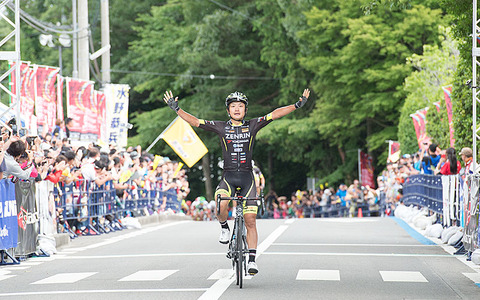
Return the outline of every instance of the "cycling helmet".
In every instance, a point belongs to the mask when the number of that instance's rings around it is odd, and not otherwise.
[[[229,94],[226,99],[225,102],[226,107],[228,107],[230,103],[235,102],[241,102],[245,104],[245,106],[248,106],[248,100],[246,96],[243,93],[239,92],[236,91],[236,92]]]

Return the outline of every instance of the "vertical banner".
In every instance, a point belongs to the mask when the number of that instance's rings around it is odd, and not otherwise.
[[[453,111],[451,98],[451,94],[452,86],[450,85],[451,86],[442,87],[442,89],[444,93],[445,102],[448,116],[449,127],[450,135],[450,147],[454,147],[454,143],[455,141],[454,137],[453,118]]]
[[[64,81],[64,77],[58,74],[57,77],[57,118],[61,120],[64,120],[63,98],[63,91]]]
[[[361,182],[362,186],[367,186],[367,185],[373,188],[375,188],[374,172],[372,160],[372,157],[366,153],[360,151],[360,162],[360,166]]]
[[[99,140],[100,140],[106,144],[108,144],[107,135],[106,111],[106,96],[103,92],[95,91],[95,95],[97,102],[97,108],[98,114],[97,123],[97,127],[99,131]]]
[[[28,70],[28,74],[23,89],[25,91],[25,95],[22,99],[21,106],[21,113],[29,123],[26,127],[30,130],[32,130],[32,126],[36,127],[36,123],[34,124],[34,120],[32,120],[34,115],[35,105],[36,76],[37,66],[38,65],[34,65]]]
[[[389,140],[389,150],[388,155],[387,162],[395,162],[399,160],[400,156],[400,143],[396,141]]]
[[[417,138],[419,149],[422,149],[422,144],[425,143],[429,143],[431,139],[427,136],[426,131],[426,116],[428,109],[429,108],[425,108],[421,110],[418,110],[415,114],[409,115],[411,116],[413,120]]]
[[[91,142],[96,142],[98,137],[97,122],[96,123],[97,115],[96,99],[93,96],[94,91],[93,82],[68,78],[66,79],[67,93],[67,111],[68,117],[72,118],[73,122],[73,126],[70,130],[70,137],[72,142],[82,142],[86,143]]]
[[[15,198],[15,186],[10,180],[6,179],[4,180],[0,180],[0,250],[5,250],[17,247],[18,237],[17,208],[17,204]]]
[[[435,102],[433,103],[435,106],[438,113],[440,113],[440,101]]]
[[[38,224],[38,213],[36,209],[35,192],[35,183],[27,181],[18,181],[15,185],[15,192],[17,208],[18,228],[18,245],[14,254],[23,255],[28,255],[34,253],[36,250],[36,245],[38,233],[37,222]]]
[[[179,156],[188,166],[190,168],[208,152],[208,150],[189,124],[179,117],[177,116],[167,128],[162,132],[160,136]]]
[[[58,68],[47,67],[38,65],[36,75],[36,81],[35,104],[38,128],[38,131],[42,132],[44,127],[48,127],[48,131],[52,131],[55,125],[57,104],[56,103],[57,90],[55,88],[55,84],[59,70]]]
[[[35,88],[33,84],[33,90],[31,89],[32,85],[29,80],[34,80],[35,70],[31,69],[29,62],[22,62],[20,66],[20,89],[20,110],[21,116],[25,121],[25,127],[30,128],[30,119],[33,114],[34,110],[34,90]],[[13,94],[17,95],[16,90],[16,79],[15,72],[11,72],[11,90]],[[16,99],[12,98],[12,103],[15,103]],[[11,65],[12,66],[16,65],[13,62]]]
[[[126,147],[127,143],[128,119],[129,91],[130,87],[128,85],[116,84],[106,84],[104,91],[106,98],[106,109],[107,139],[109,144],[114,143],[121,147]]]
[[[423,148],[422,147],[421,144],[421,140],[420,135],[421,137],[420,126],[420,119],[417,114],[411,114],[410,117],[412,118],[414,126],[417,139],[419,149]]]
[[[462,240],[466,251],[472,252],[478,248],[478,234],[479,212],[478,210],[479,206],[479,181],[472,176],[468,176],[465,180],[466,180],[468,192],[466,200],[464,197],[465,209],[465,226],[463,238]]]

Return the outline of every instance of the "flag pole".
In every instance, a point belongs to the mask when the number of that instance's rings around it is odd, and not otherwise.
[[[361,171],[361,151],[362,150],[358,149],[358,170],[359,178],[358,176],[360,184],[362,184]]]
[[[146,152],[149,152],[152,147],[162,138],[162,136],[164,133],[166,131],[171,127],[174,122],[175,124],[176,119],[180,118],[177,116],[169,125],[165,130],[161,132],[148,148],[147,147]]]

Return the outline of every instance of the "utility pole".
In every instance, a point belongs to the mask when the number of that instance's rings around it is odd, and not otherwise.
[[[76,0],[72,0],[72,15],[73,31],[74,31],[72,40],[73,40],[72,48],[73,56],[73,66],[72,77],[74,78],[78,78],[78,52],[77,44],[78,46],[77,40],[78,36],[77,31],[76,33],[78,27],[77,24],[77,2]]]
[[[101,44],[102,48],[110,46],[110,37],[109,30],[110,32],[109,19],[109,0],[101,0]],[[101,56],[102,66],[102,71],[101,69],[103,83],[111,83],[110,72],[110,50],[108,50]]]
[[[84,80],[90,80],[89,67],[89,37],[88,10],[88,0],[78,0],[78,25],[80,30],[78,34],[78,68],[79,74],[78,78]]]

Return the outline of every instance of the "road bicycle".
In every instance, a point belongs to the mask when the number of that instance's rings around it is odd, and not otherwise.
[[[227,254],[227,258],[232,259],[232,266],[236,274],[236,283],[241,289],[243,286],[243,273],[246,273],[246,259],[249,253],[246,238],[246,230],[243,211],[245,201],[252,200],[261,201],[260,209],[262,216],[265,211],[264,196],[262,192],[260,197],[254,197],[250,198],[239,195],[240,188],[236,188],[236,193],[234,197],[222,197],[218,194],[216,203],[217,207],[217,213],[220,214],[220,201],[233,201],[236,203],[234,225],[233,232],[229,242],[229,246]]]

